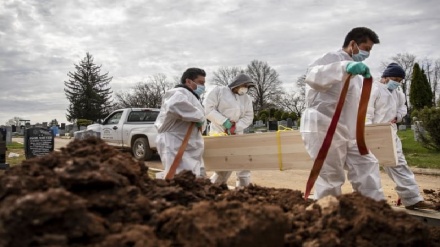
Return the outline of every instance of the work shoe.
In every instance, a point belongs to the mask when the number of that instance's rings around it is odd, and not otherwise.
[[[409,206],[405,206],[405,208],[410,210],[421,209],[435,209],[434,205],[431,204],[424,201],[420,201],[415,204]]]

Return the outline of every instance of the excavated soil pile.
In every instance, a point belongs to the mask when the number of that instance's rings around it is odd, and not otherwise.
[[[72,142],[65,148],[46,156],[24,161],[22,165],[13,167],[0,177],[0,246],[208,246],[436,246],[440,238],[431,228],[406,214],[393,211],[386,202],[377,202],[356,194],[345,195],[337,198],[329,197],[316,202],[305,202],[300,191],[268,188],[253,185],[241,190],[228,190],[226,185],[214,186],[206,179],[196,179],[190,172],[185,172],[168,181],[150,179],[143,162],[134,161],[129,154],[120,152],[97,139],[90,139]]]
[[[435,210],[440,211],[440,189],[436,191],[431,189],[423,189],[424,197],[425,201],[430,202],[435,206]]]

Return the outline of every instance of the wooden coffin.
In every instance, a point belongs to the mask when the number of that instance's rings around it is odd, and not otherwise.
[[[305,148],[299,130],[288,130],[284,131],[247,134],[244,135],[204,137],[205,144],[204,159],[205,169],[213,171],[218,170],[224,171],[241,170],[277,170],[300,169],[312,169],[313,161],[308,154]],[[386,124],[384,125],[370,125],[365,127],[365,135],[367,146],[378,159],[381,165],[390,166],[395,166],[397,160],[391,125]]]

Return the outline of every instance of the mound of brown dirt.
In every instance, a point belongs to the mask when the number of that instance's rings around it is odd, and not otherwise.
[[[440,210],[440,189],[437,190],[437,191],[430,189],[423,189],[424,197],[425,201],[429,202],[433,204],[434,204],[436,210]]]
[[[337,198],[329,197],[316,202],[304,201],[301,191],[269,188],[252,185],[242,190],[228,190],[226,185],[216,186],[206,179],[197,179],[189,172],[183,172],[170,181],[149,179],[144,163],[133,160],[129,154],[121,152],[94,138],[81,141],[73,141],[65,148],[46,156],[27,160],[22,165],[13,167],[0,176],[0,246],[220,246],[434,246],[440,239],[429,227],[406,214],[393,211],[386,202],[377,202],[357,194],[345,195]]]

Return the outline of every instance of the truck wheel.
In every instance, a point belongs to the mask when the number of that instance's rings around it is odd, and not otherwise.
[[[144,161],[145,160],[149,160],[151,159],[153,155],[153,151],[150,148],[147,138],[143,137],[136,139],[133,144],[132,149],[133,156],[138,160]]]

